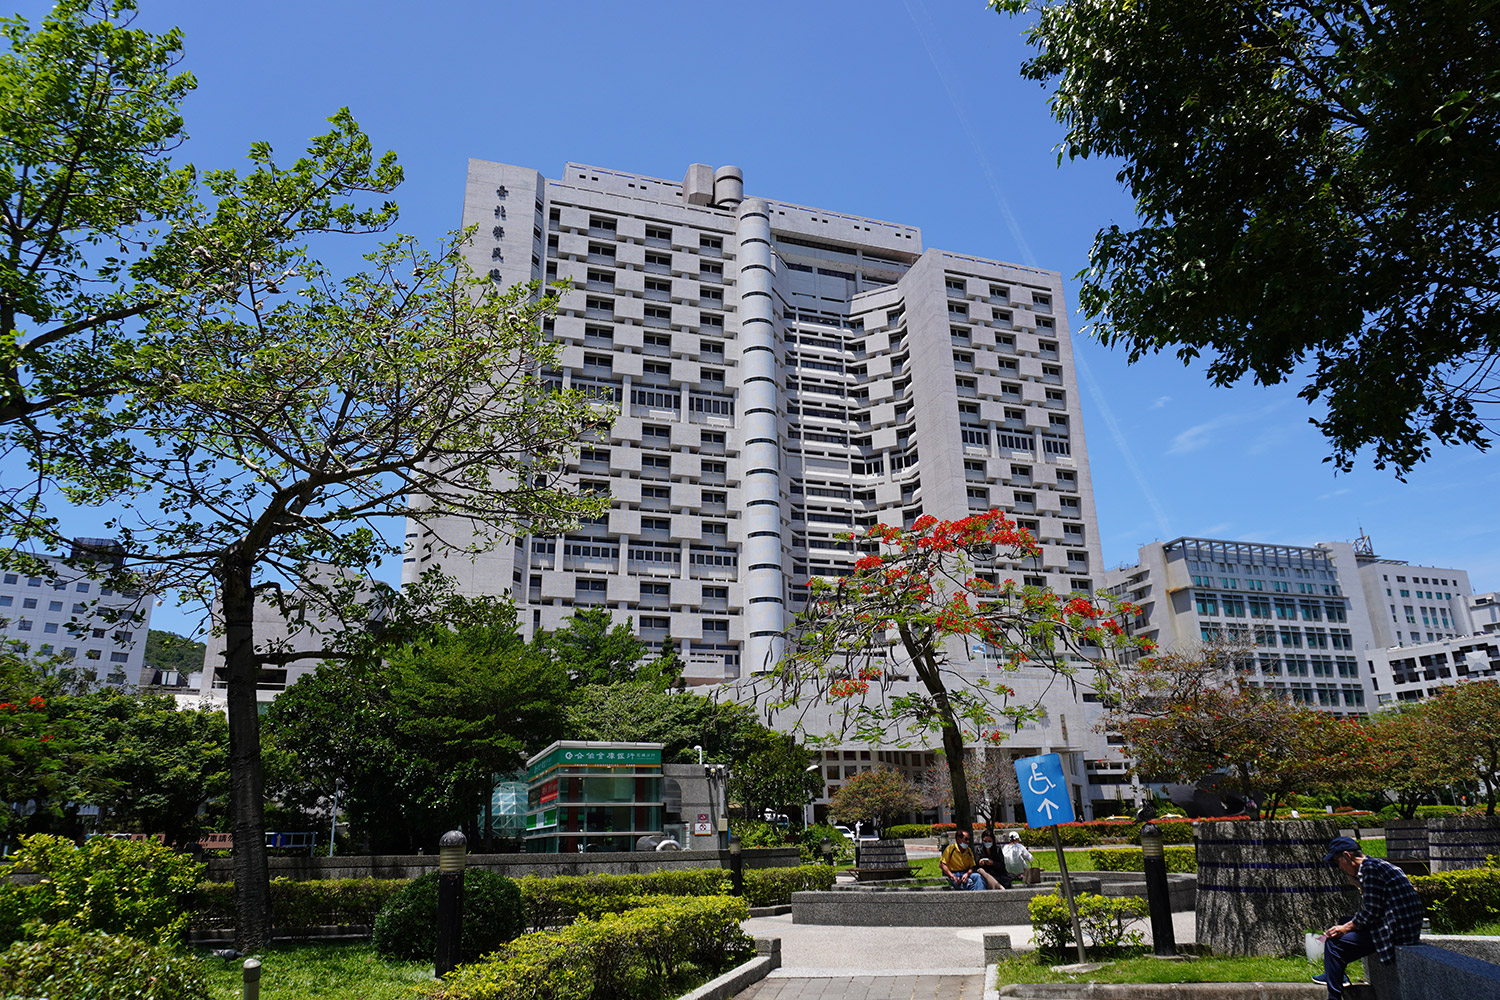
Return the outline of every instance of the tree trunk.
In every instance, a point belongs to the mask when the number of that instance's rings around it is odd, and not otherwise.
[[[270,941],[270,900],[268,862],[265,841],[264,798],[257,698],[258,663],[255,656],[253,626],[254,599],[250,562],[231,549],[222,559],[221,598],[225,629],[225,655],[230,761],[230,807],[233,835],[232,855],[235,892],[236,950],[247,953],[260,952]]]

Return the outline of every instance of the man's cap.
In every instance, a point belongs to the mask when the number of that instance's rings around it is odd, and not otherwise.
[[[1329,844],[1329,851],[1323,859],[1324,863],[1331,863],[1340,854],[1347,851],[1359,852],[1361,850],[1359,845],[1354,839],[1343,836],[1332,838]]]
[[[1012,841],[1018,841],[1021,839],[1019,833],[1015,831],[1011,831],[1008,835],[1008,839]]]

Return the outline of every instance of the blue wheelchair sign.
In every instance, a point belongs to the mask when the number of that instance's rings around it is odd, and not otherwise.
[[[1063,773],[1060,755],[1055,753],[1017,759],[1015,767],[1028,825],[1034,828],[1074,822],[1075,814]]]

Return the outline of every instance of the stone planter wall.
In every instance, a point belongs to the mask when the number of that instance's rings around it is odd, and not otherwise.
[[[1500,855],[1500,816],[1429,817],[1426,822],[1430,865],[1433,872],[1478,868],[1484,867],[1487,855]]]
[[[1298,820],[1294,821],[1205,821],[1195,824],[1198,871],[1196,910],[1196,941],[1216,953],[1238,955],[1285,955],[1302,953],[1304,932],[1323,929],[1348,918],[1359,908],[1358,892],[1338,869],[1322,861],[1330,840],[1339,834],[1340,820]]]

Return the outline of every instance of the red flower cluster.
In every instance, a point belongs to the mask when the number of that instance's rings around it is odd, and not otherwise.
[[[869,681],[861,679],[844,679],[833,682],[829,689],[832,697],[841,699],[868,692],[869,687]]]

